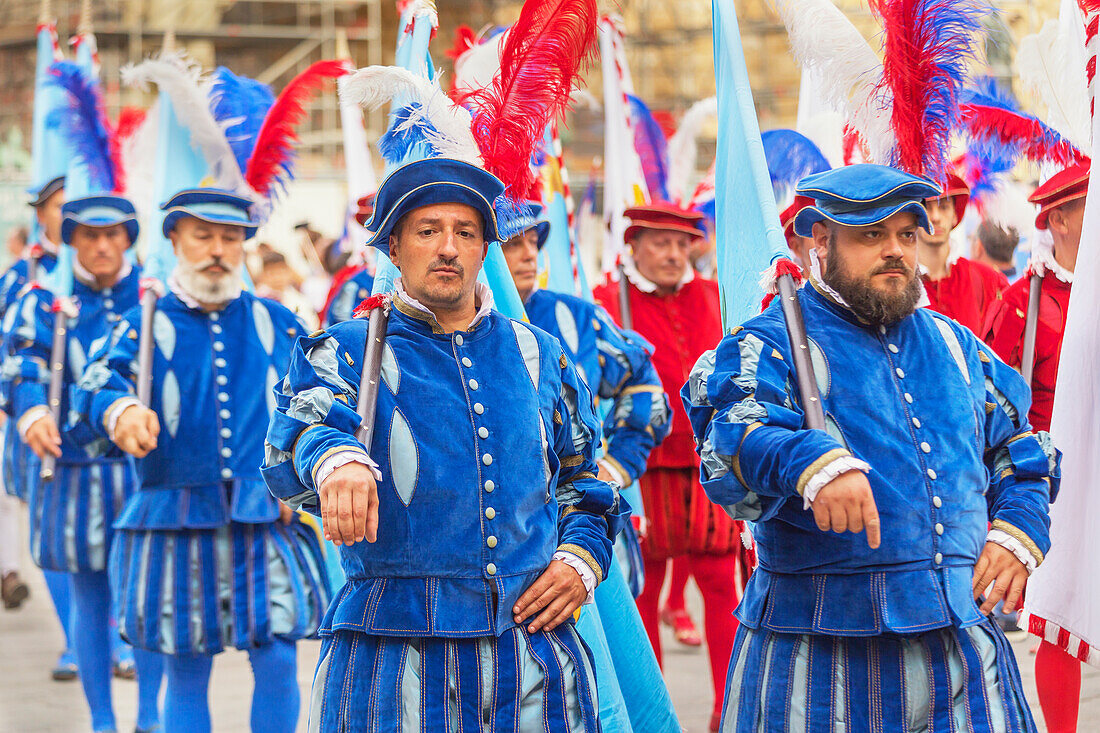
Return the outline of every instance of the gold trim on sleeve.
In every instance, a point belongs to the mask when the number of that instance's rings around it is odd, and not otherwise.
[[[992,523],[991,528],[1002,531],[1009,535],[1021,543],[1036,560],[1037,566],[1043,562],[1044,556],[1032,539],[1028,535],[1018,528],[1003,520],[995,519]]]
[[[574,544],[569,543],[558,546],[557,551],[567,552],[578,557],[588,565],[593,571],[596,576],[598,585],[603,579],[603,573],[602,569],[591,553],[582,547]]]
[[[838,448],[829,451],[814,461],[804,470],[800,476],[796,486],[796,491],[800,496],[804,495],[805,488],[812,477],[836,459],[852,455],[846,449]]]

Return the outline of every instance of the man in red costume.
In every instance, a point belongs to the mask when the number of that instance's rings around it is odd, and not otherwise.
[[[673,400],[672,432],[650,455],[646,473],[638,480],[649,525],[641,544],[645,563],[645,587],[636,602],[659,661],[658,604],[669,558],[685,557],[703,597],[705,631],[715,693],[711,730],[716,730],[720,716],[726,669],[737,625],[732,613],[738,601],[742,573],[749,569],[739,566],[741,550],[739,526],[707,498],[699,482],[699,459],[695,451],[693,433],[681,401]],[[700,355],[715,346],[722,336],[718,283],[695,275],[689,255],[692,242],[701,236],[701,214],[662,203],[628,209],[625,213],[631,222],[624,235],[633,257],[624,267],[633,328],[656,347],[652,360],[667,394],[678,394]],[[618,282],[598,286],[593,296],[622,324]]]
[[[929,308],[952,318],[980,335],[986,313],[1002,291],[1009,286],[1005,276],[989,267],[962,257],[951,259],[950,234],[962,220],[969,198],[969,189],[964,180],[950,173],[942,196],[925,201],[925,207],[933,227],[932,234],[918,228],[918,261],[924,271],[923,276],[924,286],[930,301]]]
[[[1036,273],[1042,278],[1037,322],[1031,405],[1029,420],[1034,430],[1049,430],[1053,406],[1055,385],[1074,271],[1080,242],[1090,167],[1087,162],[1069,167],[1053,176],[1033,193],[1029,200],[1041,207],[1035,221],[1037,229],[1050,233],[1050,240],[1040,237],[1027,273],[1005,291],[986,318],[985,339],[1001,358],[1015,368],[1021,365],[1031,274]],[[1049,733],[1071,733],[1076,730],[1081,681],[1080,663],[1061,648],[1043,640],[1036,656],[1036,679],[1040,702]]]

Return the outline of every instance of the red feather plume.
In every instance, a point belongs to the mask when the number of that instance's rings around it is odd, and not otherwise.
[[[972,138],[979,140],[989,140],[1015,148],[1026,158],[1037,163],[1050,162],[1063,167],[1084,161],[1087,157],[1067,140],[1059,136],[1037,119],[992,105],[965,103],[960,106],[960,122]]]
[[[464,94],[456,101],[474,105],[472,130],[479,147],[485,168],[505,183],[507,196],[517,201],[534,197],[537,192],[537,178],[531,163],[532,156],[542,140],[547,125],[568,110],[574,83],[581,71],[594,56],[596,49],[598,12],[595,0],[526,0],[501,50],[501,69],[491,85]]]
[[[280,174],[288,172],[294,145],[298,140],[296,128],[306,115],[306,106],[311,97],[322,88],[326,80],[340,77],[353,72],[353,64],[348,60],[323,60],[315,63],[293,79],[278,96],[268,112],[259,131],[253,154],[245,172],[245,180],[256,192],[268,197],[273,187],[280,179]]]
[[[128,139],[137,131],[146,119],[146,110],[138,107],[124,107],[120,111],[117,123],[115,127],[115,133],[120,142]]]

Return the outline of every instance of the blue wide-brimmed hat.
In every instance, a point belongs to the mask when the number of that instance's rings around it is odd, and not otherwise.
[[[367,244],[375,247],[388,256],[390,235],[401,218],[414,209],[434,204],[455,203],[470,205],[482,215],[484,237],[487,242],[498,242],[502,239],[498,226],[497,215],[494,205],[503,192],[504,186],[500,180],[483,169],[462,161],[446,158],[427,158],[402,166],[389,175],[380,186],[374,204],[374,213],[364,228],[373,233]]]
[[[807,176],[797,183],[796,195],[813,199],[813,204],[800,210],[794,220],[795,233],[804,237],[811,237],[813,224],[826,220],[847,226],[865,226],[881,222],[900,212],[913,212],[919,226],[930,232],[932,228],[923,204],[925,199],[937,197],[941,194],[941,188],[928,179],[910,174],[891,167],[873,164],[854,164]]]
[[[35,208],[42,206],[51,196],[61,190],[65,187],[65,176],[61,175],[33,186],[27,189],[27,193],[30,197],[28,204]]]
[[[110,195],[92,195],[71,200],[64,203],[61,210],[62,214],[61,237],[63,243],[69,244],[76,226],[105,227],[121,224],[125,226],[131,247],[136,242],[139,232],[139,226],[134,205],[127,199],[120,196]]]
[[[159,207],[166,212],[162,228],[165,238],[173,230],[180,218],[190,217],[211,223],[244,227],[246,240],[252,238],[259,225],[251,216],[253,202],[248,198],[226,190],[214,188],[199,188],[180,191]]]
[[[514,236],[522,234],[532,229],[537,231],[537,248],[541,250],[547,241],[550,230],[550,222],[544,218],[545,210],[541,204],[533,201],[529,201],[522,205],[520,215],[510,222],[506,231],[501,231],[501,238],[506,241]]]

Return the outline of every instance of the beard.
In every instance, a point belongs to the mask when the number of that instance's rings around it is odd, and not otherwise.
[[[215,257],[195,263],[179,258],[175,272],[175,277],[184,290],[201,303],[218,304],[227,302],[239,296],[242,290],[242,283],[239,273]],[[218,274],[205,273],[204,269],[216,264],[226,269],[226,273]]]
[[[856,276],[849,272],[837,253],[835,237],[829,247],[823,280],[844,299],[852,311],[863,321],[875,326],[889,326],[897,323],[914,312],[922,294],[922,285],[914,269],[909,267],[901,258],[893,258],[880,265],[865,276]],[[871,285],[872,276],[889,272],[899,272],[908,278],[904,287],[894,292],[885,292]]]

